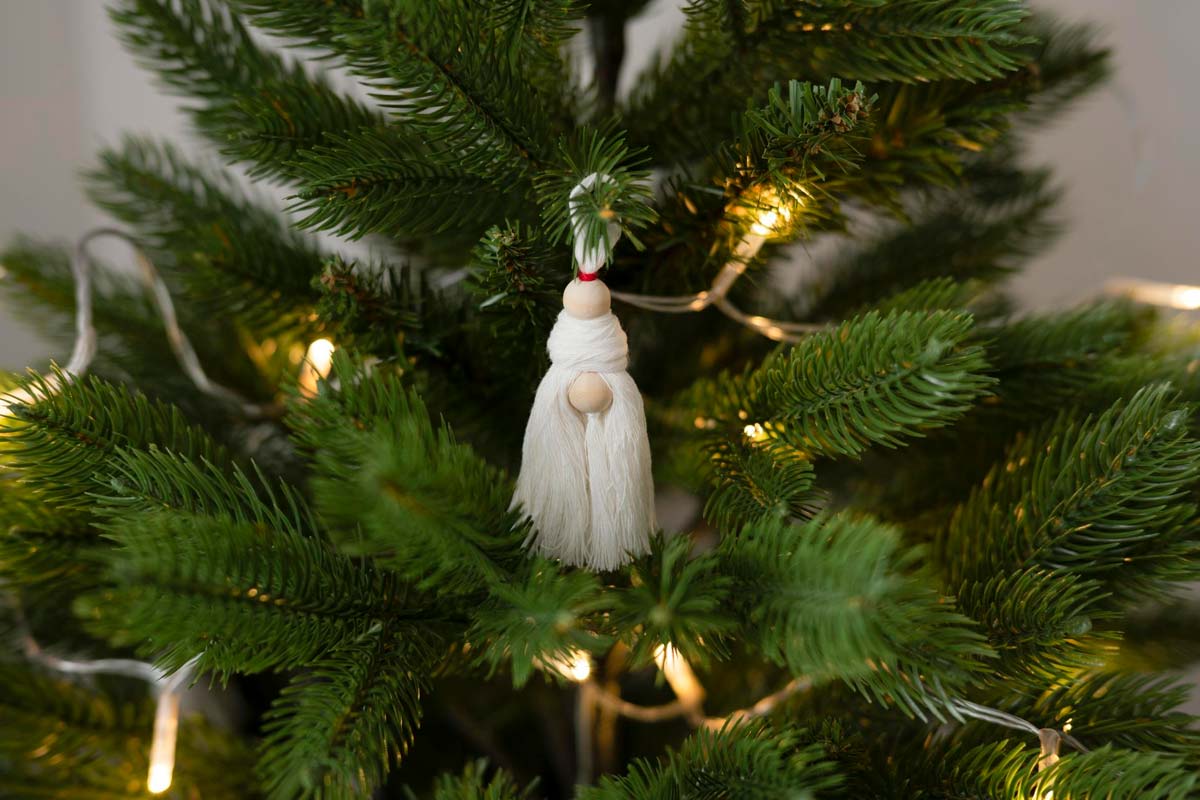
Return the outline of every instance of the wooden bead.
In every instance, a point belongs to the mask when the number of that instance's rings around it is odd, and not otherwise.
[[[563,294],[563,307],[571,316],[582,320],[598,318],[609,312],[611,308],[611,295],[606,285],[601,280],[581,281],[575,278],[566,288]]]
[[[598,413],[604,411],[612,404],[612,392],[607,383],[597,372],[586,372],[579,375],[572,383],[568,390],[568,399],[571,405],[578,411],[585,414]]]

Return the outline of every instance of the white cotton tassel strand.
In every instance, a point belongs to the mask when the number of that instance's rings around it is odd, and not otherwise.
[[[649,550],[649,536],[656,527],[650,454],[642,397],[627,371],[628,349],[625,332],[611,310],[611,293],[595,276],[604,262],[607,248],[601,243],[588,243],[582,231],[580,197],[608,177],[594,174],[584,179],[571,193],[570,208],[576,233],[574,251],[580,276],[565,288],[563,307],[547,342],[552,365],[539,385],[525,433],[522,464],[513,501],[532,519],[533,529],[526,544],[535,551],[568,564],[603,571],[615,569]],[[609,248],[620,234],[620,227],[610,221],[607,230]]]
[[[537,391],[525,435],[522,466],[514,498],[534,522],[528,545],[538,552],[569,564],[601,571],[616,569],[649,549],[649,537],[655,526],[650,453],[642,398],[627,370],[628,352],[626,336],[615,316],[606,308],[594,318],[573,315],[573,294],[609,294],[600,281],[576,281],[567,289],[562,310],[551,333],[548,346],[552,364]],[[577,382],[586,381],[589,372],[601,378],[598,393],[579,392]]]

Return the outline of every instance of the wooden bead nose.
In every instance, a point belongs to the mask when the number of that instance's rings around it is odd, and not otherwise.
[[[611,294],[606,285],[600,280],[582,281],[575,279],[565,287],[563,295],[563,307],[573,317],[584,320],[598,318],[609,312],[611,308]]]
[[[586,372],[581,374],[573,381],[568,390],[568,399],[571,405],[578,411],[585,414],[599,413],[607,409],[612,404],[612,392],[606,381],[598,374],[594,372]]]

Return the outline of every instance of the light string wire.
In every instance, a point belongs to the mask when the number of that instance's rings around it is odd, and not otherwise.
[[[729,300],[728,293],[763,247],[768,235],[778,219],[778,210],[767,210],[735,246],[732,256],[719,271],[708,289],[693,294],[669,296],[636,294],[617,291],[611,291],[611,296],[632,306],[659,313],[687,313],[698,312],[713,307],[728,317],[772,340],[783,342],[798,342],[804,335],[826,329],[824,324],[783,321],[745,313]]]
[[[147,789],[153,794],[160,794],[170,788],[173,778],[182,690],[194,680],[199,656],[194,657],[174,672],[169,674],[153,664],[132,659],[106,658],[87,660],[67,659],[48,652],[35,640],[20,603],[11,597],[10,603],[22,651],[29,660],[54,671],[70,675],[87,676],[102,674],[121,676],[144,681],[150,685],[155,699],[155,709],[147,778]]]
[[[724,264],[707,290],[685,295],[649,295],[610,290],[612,297],[634,307],[661,313],[686,313],[699,312],[712,307],[739,323],[775,341],[796,342],[805,334],[821,330],[828,326],[816,323],[790,322],[743,313],[728,298],[728,293],[760,251],[777,224],[788,221],[790,214],[785,206],[778,204],[762,211],[750,225],[748,230],[736,244],[730,259]],[[573,255],[581,273],[594,274],[605,264],[607,254],[620,236],[620,225],[614,221],[605,221],[603,228],[607,241],[590,241],[586,234],[589,230],[580,196],[600,184],[613,183],[613,179],[604,173],[590,173],[571,190],[568,203],[573,235]]]
[[[150,258],[135,237],[119,229],[102,227],[89,231],[80,237],[73,249],[70,262],[76,306],[75,319],[75,339],[69,360],[61,373],[67,381],[86,375],[97,352],[98,337],[94,326],[93,303],[93,286],[94,264],[90,250],[92,243],[105,238],[116,239],[128,245],[133,251],[143,286],[161,318],[170,347],[181,369],[197,389],[208,396],[236,406],[249,418],[261,418],[273,415],[272,407],[248,402],[236,392],[210,379],[204,370],[190,341],[180,326],[170,292]],[[0,413],[12,402],[28,402],[36,399],[29,391],[20,389],[8,393],[7,399],[0,403]],[[58,389],[58,374],[42,377],[51,390]]]
[[[236,406],[248,417],[261,418],[273,413],[270,407],[248,402],[233,390],[211,380],[206,374],[190,341],[180,326],[168,288],[151,260],[136,238],[121,230],[101,227],[91,230],[81,236],[73,249],[70,262],[76,307],[74,344],[66,366],[59,372],[43,377],[43,385],[51,391],[57,390],[61,380],[74,380],[87,374],[97,352],[98,338],[94,324],[93,295],[94,262],[89,249],[94,242],[106,238],[119,240],[131,247],[138,265],[141,281],[162,320],[169,344],[181,368],[198,390],[209,396]],[[112,674],[144,680],[153,687],[156,705],[147,781],[147,789],[155,795],[166,791],[172,783],[177,741],[182,688],[194,679],[198,655],[171,674],[149,663],[130,659],[109,658],[90,660],[66,659],[45,651],[34,638],[22,611],[14,600],[14,608],[23,651],[28,659],[54,671],[74,675]],[[27,389],[16,389],[0,400],[0,415],[12,404],[35,401],[37,397]]]
[[[646,706],[627,701],[592,678],[590,668],[578,668],[567,676],[579,684],[579,716],[580,728],[594,720],[591,708],[596,705],[623,717],[651,724],[684,717],[693,727],[717,730],[767,716],[792,697],[813,687],[813,680],[804,676],[794,678],[781,688],[744,707],[722,716],[708,716],[704,710],[704,689],[688,662],[672,645],[656,649],[654,660],[677,699],[661,705]],[[965,719],[972,719],[1022,732],[1038,737],[1041,751],[1038,766],[1040,771],[1057,762],[1059,742],[1065,742],[1080,753],[1091,751],[1069,732],[1069,721],[1062,729],[1044,728],[1011,713],[960,698],[949,699],[946,706],[951,716],[961,722]],[[572,662],[589,658],[581,651]]]

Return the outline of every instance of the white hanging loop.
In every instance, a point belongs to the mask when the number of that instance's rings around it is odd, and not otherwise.
[[[620,224],[614,220],[606,224],[607,247],[603,242],[589,242],[587,221],[585,215],[588,209],[580,198],[599,184],[616,184],[611,177],[597,173],[591,173],[570,191],[568,206],[572,229],[574,259],[582,275],[595,275],[606,263],[608,254],[619,239],[621,234]]]

